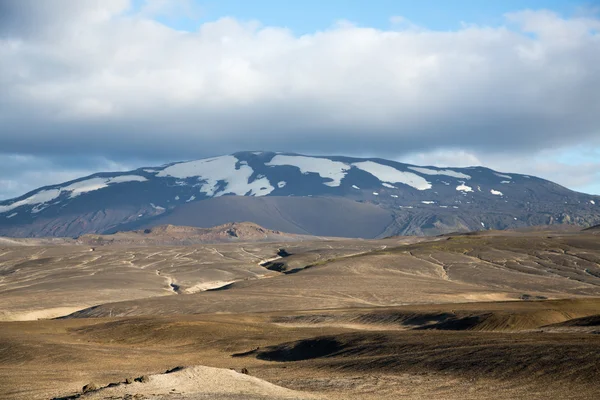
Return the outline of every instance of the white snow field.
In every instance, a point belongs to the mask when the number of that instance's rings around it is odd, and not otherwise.
[[[74,183],[61,189],[61,191],[70,191],[71,193],[70,197],[73,198],[85,193],[105,188],[112,184],[130,182],[143,182],[148,180],[145,177],[133,175],[122,176],[107,178],[94,178],[79,182]]]
[[[436,170],[428,168],[420,167],[407,167],[410,169],[417,172],[428,175],[443,175],[461,179],[471,179],[471,176],[465,174],[460,172],[448,169]]]
[[[456,188],[457,191],[469,192],[473,192],[473,191],[472,187],[465,185],[463,181],[460,186],[459,184]]]
[[[274,188],[265,176],[250,183],[249,179],[254,172],[250,166],[246,165],[240,165],[239,169],[235,169],[239,161],[234,155],[224,156],[194,161],[175,164],[168,167],[158,173],[157,177],[173,177],[181,179],[192,178],[196,177],[200,180],[205,181],[199,190],[210,197],[217,197],[231,193],[241,196],[247,195],[254,196],[264,196],[272,192]],[[219,189],[219,182],[224,180],[225,184],[224,188]]]
[[[311,173],[316,173],[322,178],[331,179],[331,182],[325,182],[324,184],[331,187],[337,187],[341,185],[341,180],[345,177],[350,166],[342,162],[334,161],[324,158],[300,156],[276,155],[271,161],[264,164],[267,166],[292,166],[300,169],[300,172],[304,174]]]
[[[94,178],[74,183],[68,186],[45,190],[43,190],[31,196],[8,205],[0,206],[0,213],[4,213],[25,205],[34,205],[38,207],[37,211],[42,211],[39,207],[59,197],[64,192],[70,192],[70,197],[74,198],[84,193],[101,189],[113,184],[136,181],[141,182],[148,180],[145,177],[133,175],[126,175],[117,177],[103,178]]]
[[[424,190],[431,189],[432,185],[422,177],[413,173],[409,172],[400,171],[392,167],[369,161],[365,161],[351,164],[355,167],[369,173],[379,179],[380,181],[390,183],[402,183],[415,188],[418,190]]]

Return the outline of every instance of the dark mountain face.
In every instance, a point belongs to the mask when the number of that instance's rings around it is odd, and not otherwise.
[[[430,235],[458,231],[517,228],[531,225],[573,224],[585,227],[600,224],[600,197],[574,192],[551,182],[531,176],[498,172],[482,167],[458,168],[421,167],[380,159],[361,159],[345,157],[316,157],[270,152],[244,152],[226,156],[141,169],[123,173],[101,173],[62,184],[41,188],[15,199],[0,202],[0,235],[17,237],[78,236],[87,233],[104,233],[170,223],[203,227],[230,222],[248,221],[258,223],[270,229],[315,235],[363,237],[367,238],[403,234]]]

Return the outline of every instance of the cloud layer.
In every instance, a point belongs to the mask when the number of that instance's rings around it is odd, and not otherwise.
[[[522,11],[507,15],[503,27],[467,25],[455,32],[432,31],[406,23],[393,25],[400,30],[376,30],[341,22],[324,31],[296,37],[286,29],[226,18],[202,24],[195,33],[178,31],[153,20],[148,13],[134,11],[127,0],[45,0],[3,0],[0,9],[0,154],[27,154],[36,157],[99,156],[122,162],[135,158],[166,160],[190,159],[248,149],[267,149],[310,153],[373,154],[387,158],[454,147],[481,156],[487,154],[518,159],[524,155],[577,144],[600,145],[600,19],[592,15],[565,19],[549,11]]]

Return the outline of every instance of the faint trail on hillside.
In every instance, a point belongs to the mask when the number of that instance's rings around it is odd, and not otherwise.
[[[168,275],[164,275],[158,270],[156,270],[156,275],[161,277],[166,280],[168,287],[167,291],[168,290],[176,294],[179,294],[180,286],[176,284],[174,279],[170,276]]]

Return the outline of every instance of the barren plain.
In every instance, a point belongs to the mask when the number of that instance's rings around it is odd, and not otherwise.
[[[224,243],[181,244],[181,236],[136,242],[135,235],[121,235],[122,240],[1,240],[0,249],[0,399],[392,399],[595,399],[600,397],[600,241],[598,231],[555,231],[539,229],[519,232],[491,232],[423,238],[405,237],[371,240],[270,236],[268,241],[244,241],[243,237]]]

